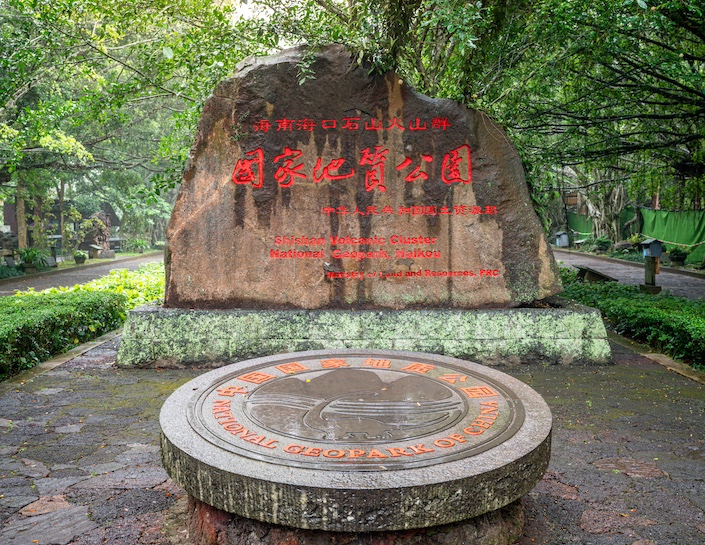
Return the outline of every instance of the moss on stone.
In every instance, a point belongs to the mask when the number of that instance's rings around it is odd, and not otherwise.
[[[297,311],[190,310],[143,307],[131,312],[126,323],[117,362],[122,367],[167,366],[179,367],[193,365],[214,367],[241,360],[277,353],[317,349],[350,348],[372,348],[430,352],[470,359],[491,365],[525,363],[560,364],[583,363],[603,364],[610,362],[611,356],[604,326],[597,310],[567,304],[562,308],[527,308],[507,310],[479,310],[467,311],[447,309],[408,311],[347,311],[343,310]]]

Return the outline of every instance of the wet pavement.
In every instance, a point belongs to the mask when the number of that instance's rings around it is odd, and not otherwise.
[[[150,253],[143,256],[120,258],[111,261],[98,264],[91,264],[90,261],[85,265],[63,270],[57,269],[45,272],[0,280],[0,296],[14,295],[15,290],[23,291],[29,288],[33,288],[37,291],[53,287],[65,287],[85,283],[105,275],[114,269],[123,268],[130,270],[134,270],[147,263],[163,260],[163,253]]]
[[[158,414],[162,403],[175,388],[199,374],[200,370],[122,370],[113,365],[120,336],[113,335],[50,362],[0,385],[0,544],[5,545],[186,544],[184,492],[170,481],[160,462]],[[542,393],[554,413],[553,456],[547,475],[525,499],[527,522],[520,545],[693,545],[705,542],[705,382],[701,373],[694,382],[621,345],[613,344],[616,365],[599,367],[529,367],[505,370]]]
[[[640,263],[635,263],[582,253],[553,249],[556,262],[563,265],[588,267],[616,279],[621,283],[636,285],[644,284],[644,266]],[[694,300],[705,299],[705,271],[696,272],[670,267],[666,267],[662,265],[660,274],[656,275],[656,284],[672,294]]]
[[[162,403],[174,389],[203,371],[195,370],[122,370],[113,366],[120,336],[112,333],[0,385],[0,545],[152,545],[187,544],[184,521],[185,493],[169,479],[160,462],[158,414]],[[520,545],[693,545],[705,542],[705,374],[687,371],[696,381],[668,369],[680,367],[661,355],[647,357],[613,342],[614,367],[530,367],[504,370],[542,393],[554,414],[553,458],[545,478],[524,500],[527,522]],[[32,286],[36,289],[81,283],[103,275],[113,268],[136,268],[145,262],[161,260],[160,254],[141,258],[0,283],[0,296]],[[556,252],[556,259],[567,264],[583,264],[630,284],[643,283],[643,268],[569,252]],[[656,281],[673,293],[695,299],[705,297],[705,279],[663,271]]]

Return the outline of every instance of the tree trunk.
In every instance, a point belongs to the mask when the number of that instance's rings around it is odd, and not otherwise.
[[[16,196],[16,215],[18,235],[18,249],[21,250],[28,247],[26,212],[24,194],[25,186],[19,175],[18,178]]]
[[[65,214],[65,203],[64,199],[65,191],[65,182],[62,178],[58,187],[57,188],[58,205],[59,209],[59,233],[61,236],[62,253],[65,246],[64,242]]]

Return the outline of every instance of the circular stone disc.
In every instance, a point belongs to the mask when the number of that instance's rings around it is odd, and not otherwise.
[[[550,456],[551,413],[547,405],[533,389],[504,373],[470,362],[431,354],[373,350],[334,350],[285,354],[240,362],[204,374],[179,388],[164,404],[160,416],[164,465],[172,478],[197,499],[223,510],[257,520],[302,528],[350,532],[395,530],[439,525],[476,516],[508,504],[527,493],[544,475]]]

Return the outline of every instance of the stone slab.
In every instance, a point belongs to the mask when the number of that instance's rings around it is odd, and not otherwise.
[[[77,536],[95,529],[99,526],[89,518],[88,508],[84,506],[75,506],[41,515],[13,521],[0,530],[0,542],[4,545],[66,545]]]
[[[265,522],[300,528],[342,532],[386,531],[435,526],[475,517],[512,503],[532,489],[545,473],[550,456],[551,412],[541,397],[529,386],[501,372],[471,362],[430,354],[375,350],[308,351],[249,360],[213,370],[183,385],[167,399],[160,413],[163,464],[171,478],[199,500],[221,510]]]
[[[464,311],[451,309],[395,311],[293,310],[271,310],[267,311],[166,309],[159,307],[141,307],[128,313],[116,364],[125,367],[183,367],[187,366],[216,367],[245,359],[278,353],[315,349],[372,348],[430,352],[470,359],[487,365],[550,364],[605,364],[611,362],[611,354],[604,325],[599,311],[556,298],[541,308],[497,309]]]
[[[356,64],[350,51],[335,45],[318,48],[313,56],[305,47],[287,50],[272,56],[245,59],[233,77],[219,83],[205,105],[167,233],[165,306],[177,308],[315,309],[330,308],[407,308],[412,305],[451,308],[513,307],[559,293],[562,289],[555,261],[531,201],[521,160],[505,131],[485,114],[452,101],[421,96],[395,73],[380,74]],[[300,65],[312,59],[313,78],[300,82]]]

